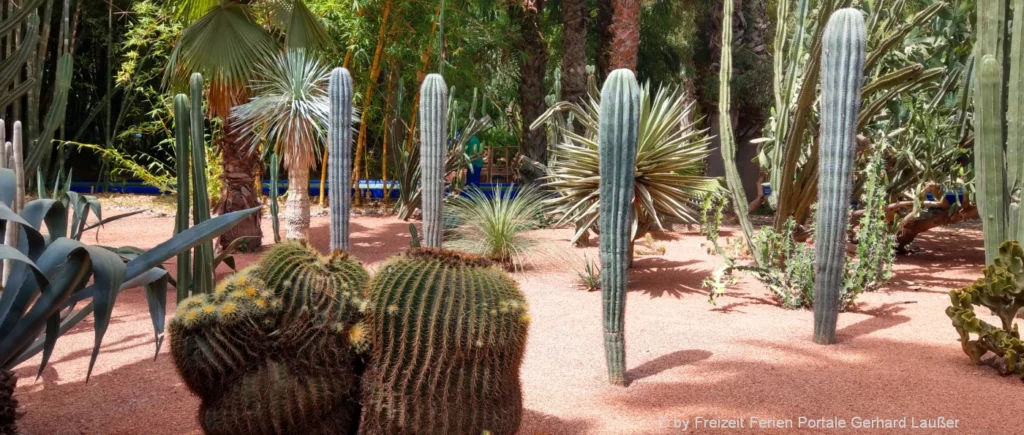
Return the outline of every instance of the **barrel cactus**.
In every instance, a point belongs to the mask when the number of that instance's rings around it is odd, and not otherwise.
[[[835,332],[841,301],[846,250],[846,234],[852,190],[852,174],[855,155],[857,118],[860,107],[866,42],[866,27],[860,11],[852,7],[835,11],[826,25],[822,51],[821,142],[819,152],[819,197],[815,239],[815,258],[816,268],[814,302],[814,342],[821,344],[835,343]]]
[[[322,434],[355,433],[360,417],[358,381],[364,367],[359,353],[366,349],[368,335],[362,312],[368,308],[363,290],[370,277],[357,260],[340,251],[324,258],[304,242],[294,241],[275,246],[256,264],[221,282],[214,293],[194,296],[182,302],[169,326],[172,357],[187,387],[202,400],[199,412],[199,422],[207,434]]]
[[[438,74],[429,74],[422,85],[419,112],[421,123],[421,180],[422,186],[423,246],[431,248],[440,248],[443,240],[443,206],[445,187],[444,176],[447,130],[447,109],[448,93],[447,86],[442,76]]]
[[[631,256],[630,250],[634,178],[640,118],[640,90],[632,71],[625,69],[612,71],[604,85],[601,96],[599,147],[600,157],[600,249],[602,272],[604,342],[609,380],[612,384],[625,385],[624,313],[626,300],[627,272]]]
[[[516,283],[503,271],[480,258],[438,249],[414,249],[385,263],[370,284],[368,319],[372,349],[367,370],[363,378],[363,419],[359,433],[368,435],[399,434],[472,434],[511,435],[517,432],[522,412],[521,386],[519,376],[529,321],[526,303]]]
[[[353,87],[351,75],[346,68],[336,68],[330,73],[329,84],[329,112],[328,189],[332,196],[330,200],[330,249],[349,250],[349,229],[351,194],[349,186],[352,176],[352,151]]]

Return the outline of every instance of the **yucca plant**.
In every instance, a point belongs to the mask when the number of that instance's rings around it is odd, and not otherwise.
[[[258,69],[251,86],[255,96],[248,102],[233,108],[230,122],[241,133],[241,138],[249,143],[251,152],[258,152],[261,146],[267,153],[272,152],[282,157],[282,163],[288,174],[288,191],[284,214],[286,239],[305,239],[309,229],[309,171],[317,162],[326,139],[326,125],[329,113],[329,104],[326,88],[330,70],[315,57],[299,49],[293,49],[274,57]]]
[[[636,159],[635,192],[633,204],[634,231],[632,239],[636,240],[652,229],[662,228],[662,220],[668,216],[691,224],[700,221],[700,198],[706,194],[719,191],[720,186],[716,179],[702,175],[706,158],[710,153],[708,137],[688,120],[692,105],[686,104],[683,92],[677,88],[663,87],[655,94],[648,83],[642,87],[640,96],[641,112],[638,150]],[[581,136],[570,129],[562,128],[566,142],[554,145],[546,179],[558,195],[552,202],[563,223],[575,223],[577,231],[572,240],[573,244],[594,227],[598,219],[600,174],[598,144],[600,100],[595,87],[591,86],[590,98],[581,105],[567,102],[560,102],[554,105],[533,124],[532,128],[539,128],[562,112],[571,112],[586,131]]]
[[[524,266],[531,251],[537,244],[535,240],[523,235],[525,231],[536,229],[547,208],[545,194],[533,185],[525,185],[516,190],[509,186],[497,185],[489,198],[485,192],[474,186],[469,187],[461,196],[454,197],[449,204],[449,211],[459,224],[454,230],[453,238],[446,247],[482,256],[518,270]]]
[[[160,265],[178,254],[219,236],[259,209],[252,209],[226,214],[199,224],[146,251],[129,248],[111,248],[84,244],[78,240],[84,231],[123,216],[102,219],[99,203],[93,198],[66,191],[61,199],[42,198],[27,202],[19,215],[10,209],[16,190],[16,176],[10,169],[0,169],[0,221],[17,223],[20,230],[19,248],[0,245],[0,259],[12,260],[7,283],[0,295],[0,376],[10,379],[14,367],[42,352],[39,374],[44,370],[58,338],[90,314],[94,315],[95,342],[89,364],[87,379],[95,363],[103,337],[109,325],[116,297],[124,290],[144,286],[151,313],[158,351],[162,340],[166,310],[166,295],[170,276]],[[86,224],[90,210],[100,220],[95,225]],[[8,404],[0,403],[0,408],[6,408]]]

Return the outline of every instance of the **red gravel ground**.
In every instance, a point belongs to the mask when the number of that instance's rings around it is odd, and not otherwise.
[[[810,425],[819,419],[840,418],[851,431],[858,418],[907,419],[907,429],[875,429],[871,433],[1021,434],[1021,381],[998,376],[993,369],[973,367],[961,350],[945,312],[948,290],[979,277],[983,257],[980,233],[974,229],[938,229],[919,238],[922,252],[898,259],[897,274],[888,290],[862,296],[857,311],[840,315],[837,346],[821,346],[811,343],[812,312],[781,309],[762,286],[746,277],[713,307],[700,283],[720,261],[706,253],[703,239],[695,230],[664,234],[658,240],[667,250],[664,255],[638,257],[631,277],[626,326],[629,388],[607,386],[602,345],[600,293],[581,290],[576,275],[584,253],[596,259],[596,249],[568,248],[569,230],[543,230],[534,234],[559,255],[548,255],[531,270],[514,274],[529,300],[533,321],[522,371],[525,410],[521,428],[522,434],[664,434],[681,432],[685,423],[693,433],[762,431],[751,427],[751,416],[794,426],[769,433],[830,433]],[[154,361],[154,338],[141,290],[129,290],[120,296],[91,381],[84,383],[93,334],[90,319],[60,339],[49,366],[37,381],[38,357],[20,366],[18,397],[28,413],[19,423],[26,434],[199,434],[195,416],[198,404],[177,377],[165,344]],[[371,267],[408,246],[407,224],[391,217],[355,217],[352,223],[354,253]],[[173,232],[173,217],[145,214],[110,224],[97,235],[100,244],[151,247]],[[323,251],[328,244],[327,217],[313,218],[312,240]],[[956,429],[911,429],[920,419],[958,419]],[[712,430],[711,421],[718,418],[742,419],[743,430]],[[254,255],[239,256],[239,267],[254,260]],[[266,243],[270,243],[269,219],[264,218]],[[96,235],[90,232],[84,239],[96,244]]]

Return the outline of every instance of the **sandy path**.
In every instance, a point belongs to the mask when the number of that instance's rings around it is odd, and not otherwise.
[[[857,312],[840,315],[839,345],[824,347],[811,343],[812,312],[782,310],[759,284],[746,279],[712,306],[700,284],[716,264],[696,232],[668,233],[659,242],[668,249],[664,256],[638,257],[631,280],[626,323],[629,388],[606,386],[601,335],[600,294],[580,291],[574,271],[580,266],[561,260],[541,261],[533,270],[515,274],[530,302],[533,320],[522,375],[525,399],[523,434],[664,434],[681,432],[684,422],[695,433],[750,433],[750,416],[790,421],[794,428],[769,430],[775,433],[822,433],[799,420],[838,417],[849,427],[860,418],[960,419],[956,429],[918,429],[912,433],[1020,434],[1020,406],[1009,397],[1019,397],[1024,390],[1020,380],[999,377],[992,369],[973,367],[960,349],[944,311],[948,289],[973,281],[983,260],[979,231],[942,229],[920,237],[924,252],[899,259],[898,273],[889,290],[863,296]],[[28,413],[19,423],[26,434],[199,434],[194,414],[198,404],[176,376],[165,345],[154,362],[151,326],[142,292],[132,289],[120,297],[91,382],[83,383],[93,334],[88,320],[59,341],[50,364],[37,382],[38,358],[20,366],[18,396]],[[408,245],[407,223],[391,218],[355,217],[352,222],[354,253],[372,267]],[[143,215],[111,224],[98,235],[101,244],[150,247],[173,231],[173,218]],[[596,257],[596,249],[566,248],[569,230],[544,230],[536,234],[566,258]],[[746,429],[726,431],[694,426],[698,419],[740,418]],[[313,242],[324,251],[327,244],[327,218],[313,218]],[[908,429],[868,431],[872,433],[905,433]],[[248,255],[239,257],[240,265],[254,260]],[[95,244],[92,232],[84,238]]]

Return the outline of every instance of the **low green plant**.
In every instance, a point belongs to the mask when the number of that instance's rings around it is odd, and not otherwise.
[[[453,231],[453,238],[446,246],[465,252],[476,254],[517,269],[522,268],[527,261],[529,255],[538,244],[535,240],[526,236],[524,232],[538,228],[539,217],[544,215],[547,208],[545,201],[546,195],[533,185],[525,185],[516,190],[509,186],[497,185],[490,196],[473,185],[460,196],[452,198],[450,202],[450,213],[458,224]]]
[[[984,276],[970,285],[949,292],[951,304],[946,311],[959,335],[963,350],[975,364],[981,364],[984,356],[991,352],[995,357],[992,363],[1005,375],[1016,375],[1024,379],[1024,344],[1021,340],[1019,328],[1013,320],[1024,307],[1024,250],[1017,241],[1006,241],[999,247],[995,261],[984,269]],[[974,310],[978,306],[983,306],[999,319],[1000,324],[996,327],[979,318]]]
[[[593,291],[600,290],[601,286],[601,277],[600,262],[591,260],[589,257],[584,256],[584,262],[583,271],[576,272],[583,286],[589,291]]]

